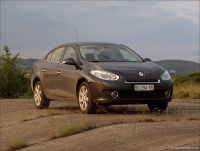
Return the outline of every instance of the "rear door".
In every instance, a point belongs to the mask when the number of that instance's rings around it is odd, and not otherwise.
[[[57,88],[56,85],[57,68],[61,60],[63,53],[65,49],[65,47],[60,47],[50,52],[47,56],[44,63],[43,62],[42,69],[43,75],[42,82],[45,93],[48,96],[46,97],[52,98],[50,97],[55,96]]]
[[[76,78],[78,70],[77,69],[75,65],[59,64],[58,67],[59,74],[57,76],[57,95],[58,95],[62,97],[69,98],[76,98]],[[68,46],[64,54],[63,59],[63,60],[69,58],[73,58],[77,63],[78,61],[78,59],[77,54],[74,47],[72,46]]]

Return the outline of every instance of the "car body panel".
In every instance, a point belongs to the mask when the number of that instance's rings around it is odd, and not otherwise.
[[[57,66],[57,70],[61,73],[57,74],[56,79],[57,88],[56,95],[63,97],[69,98],[77,96],[76,95],[76,76],[78,72],[75,66],[73,65],[60,64]]]
[[[56,78],[57,74],[56,76],[57,68],[58,64],[56,63],[45,61],[44,63],[43,61],[41,68],[41,72],[43,73],[42,76],[41,80],[42,80],[43,89],[45,90],[45,93],[47,96],[52,95],[56,95],[55,93],[57,89],[56,88]]]

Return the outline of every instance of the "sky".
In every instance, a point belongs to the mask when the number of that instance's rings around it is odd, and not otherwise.
[[[194,1],[110,1],[49,1],[30,0],[24,1],[17,0],[19,1],[0,0],[0,7],[1,12],[0,16],[1,22],[0,30],[1,36],[0,40],[1,54],[3,51],[3,45],[7,44],[10,49],[12,54],[20,53],[20,58],[34,58],[41,59],[52,49],[60,44],[77,41],[75,29],[77,33],[79,41],[95,41],[119,43],[128,46],[144,58],[149,58],[155,61],[169,59],[186,60],[198,62],[200,53],[199,38],[199,9],[200,5],[198,0]]]

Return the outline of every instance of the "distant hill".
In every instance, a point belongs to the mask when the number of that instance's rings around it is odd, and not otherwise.
[[[193,61],[179,60],[163,60],[159,61],[154,61],[155,63],[160,65],[166,69],[171,73],[178,74],[187,74],[193,72],[200,71],[200,63],[192,62]]]
[[[17,66],[18,66],[26,70],[31,70],[32,66],[34,62],[38,61],[38,59],[28,58],[30,59],[21,59],[17,62]]]
[[[160,65],[166,69],[170,72],[176,74],[186,74],[197,71],[200,71],[200,63],[192,62],[193,61],[179,60],[163,60],[159,61],[154,61],[155,63]],[[35,62],[39,59],[35,59],[31,58],[29,59],[20,59],[20,60],[17,65],[27,70],[31,70],[31,68],[34,62]]]

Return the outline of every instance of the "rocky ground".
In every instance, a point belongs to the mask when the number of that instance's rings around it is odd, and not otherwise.
[[[0,142],[1,150],[7,150],[14,144],[21,142],[25,143],[25,147],[20,150],[28,150],[32,151],[39,150],[47,151],[52,150],[52,151],[56,150],[77,151],[81,150],[86,151],[95,151],[134,150],[150,150],[154,151],[159,150],[167,151],[172,150],[200,150],[200,100],[173,100],[169,105],[168,109],[163,113],[156,112],[150,113],[146,105],[111,106],[110,108],[105,108],[101,107],[95,115],[86,115],[81,113],[78,108],[76,103],[57,101],[51,102],[49,109],[41,110],[36,109],[32,99],[13,99],[11,100],[0,100],[1,109],[0,110],[1,114],[0,118],[0,131],[1,138]],[[68,135],[61,137],[63,130],[77,128],[81,127],[83,124],[91,130],[83,130],[79,133]]]

